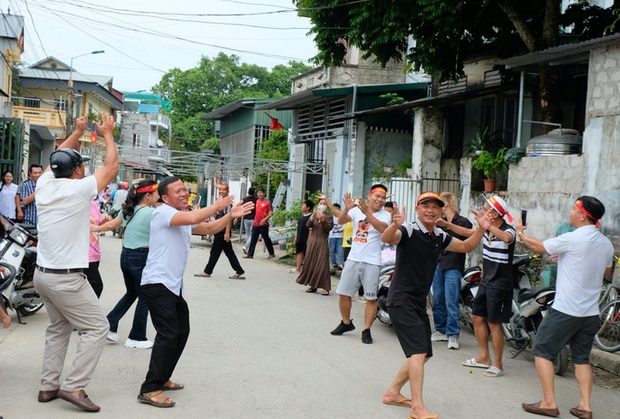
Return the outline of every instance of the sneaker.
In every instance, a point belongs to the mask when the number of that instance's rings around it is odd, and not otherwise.
[[[373,343],[373,339],[371,335],[370,329],[366,329],[362,331],[362,334],[361,339],[364,344],[371,344]]]
[[[148,349],[152,348],[153,344],[154,343],[148,340],[142,341],[133,340],[131,339],[127,339],[125,343],[125,347],[130,348],[144,349]]]
[[[270,259],[275,258],[275,254],[272,254],[268,255],[267,259]]]
[[[458,350],[459,348],[458,336],[457,335],[453,335],[448,337],[448,343],[447,345],[448,349],[453,349]]]
[[[109,331],[107,335],[107,340],[111,342],[117,343],[119,340],[119,335],[115,332]]]
[[[448,336],[445,334],[438,331],[435,331],[431,336],[431,341],[433,342],[444,341],[448,341]]]
[[[334,330],[329,333],[332,335],[339,336],[346,332],[354,330],[355,328],[351,320],[349,324],[345,324],[342,320],[340,323]]]

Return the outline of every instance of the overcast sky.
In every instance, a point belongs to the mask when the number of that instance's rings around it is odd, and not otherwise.
[[[0,0],[1,12],[6,13],[9,7],[12,14],[22,15],[25,20],[25,52],[22,56],[22,65],[30,65],[48,56],[53,56],[69,65],[72,57],[96,50],[105,50],[105,54],[91,55],[74,58],[73,67],[82,74],[113,75],[115,88],[125,92],[148,90],[159,81],[164,74],[175,67],[185,70],[197,66],[201,56],[215,57],[219,52],[238,55],[241,61],[269,68],[293,60],[307,62],[317,52],[312,39],[306,35],[310,27],[309,19],[298,18],[291,0],[264,0],[246,1],[224,0],[107,0],[100,2],[89,0]]]

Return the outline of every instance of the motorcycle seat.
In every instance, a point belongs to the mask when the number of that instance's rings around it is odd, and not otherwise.
[[[555,292],[555,287],[546,287],[546,288],[534,290],[532,289],[521,289],[519,292],[517,302],[520,303],[524,302],[524,301],[537,298],[540,295],[547,292]]]
[[[528,254],[515,254],[513,257],[513,261],[512,263],[513,267],[518,268],[529,263],[531,258]]]

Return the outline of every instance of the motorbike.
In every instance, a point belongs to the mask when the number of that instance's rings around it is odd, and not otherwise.
[[[0,275],[0,304],[5,311],[9,309],[16,310],[19,324],[24,324],[22,317],[33,315],[43,307],[43,302],[34,287],[33,280],[37,254],[35,245],[37,240],[36,233],[32,230],[13,222],[0,214],[0,263],[2,267]]]
[[[387,298],[390,286],[393,278],[394,270],[394,265],[388,265],[381,268],[377,294],[377,311],[376,318],[381,322],[389,326],[393,325],[387,309]]]
[[[514,255],[513,264],[515,283],[512,302],[512,315],[509,323],[503,323],[502,327],[506,342],[510,344],[517,350],[513,352],[513,359],[526,349],[531,347],[535,336],[546,312],[553,302],[555,297],[555,287],[547,287],[536,290],[531,288],[529,267],[531,258],[529,255]],[[562,377],[568,368],[569,349],[565,345],[554,361],[555,374]]]
[[[470,327],[473,332],[474,330],[474,326],[472,318],[472,313],[473,301],[477,293],[482,276],[482,271],[480,267],[476,266],[465,270],[461,279],[459,298],[459,314],[461,322],[465,325]]]

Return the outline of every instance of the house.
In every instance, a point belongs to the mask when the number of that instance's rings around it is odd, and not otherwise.
[[[169,118],[164,111],[169,109],[169,102],[162,100],[161,96],[148,92],[136,92],[134,93],[125,93],[123,107],[120,118],[121,130],[119,145],[119,161],[120,169],[119,178],[128,181],[139,178],[154,177],[168,174],[163,165],[170,162],[171,123]]]
[[[402,152],[411,148],[411,124],[409,119],[401,116],[371,117],[367,120],[349,119],[345,117],[356,112],[385,106],[389,99],[380,97],[384,95],[397,96],[407,101],[426,96],[428,84],[425,80],[417,83],[406,83],[401,64],[390,62],[383,68],[369,60],[362,59],[358,48],[349,48],[345,63],[338,67],[318,67],[293,79],[293,94],[289,97],[259,108],[259,110],[292,110],[293,122],[289,140],[291,147],[290,161],[297,165],[312,163],[325,164],[325,170],[321,173],[308,173],[301,170],[292,170],[289,176],[290,185],[287,197],[287,207],[294,200],[304,199],[307,191],[321,190],[337,203],[346,191],[359,197],[377,177],[373,175],[373,168],[382,169],[386,166],[408,161],[410,152]]]
[[[122,107],[122,99],[113,88],[113,80],[111,76],[84,75],[54,57],[48,57],[19,72],[19,94],[13,96],[13,117],[28,121],[29,127],[27,134],[30,143],[29,152],[29,162],[46,165],[50,154],[66,138],[68,110],[70,115],[89,115],[90,120],[97,117],[102,111],[115,115]],[[94,129],[90,123],[80,142],[83,151],[97,157],[101,155],[98,151],[98,147],[90,147],[96,138],[93,134]],[[93,158],[90,170],[94,170],[97,158]],[[69,109],[70,103],[74,103],[73,109]],[[72,84],[72,89],[67,88]]]
[[[20,62],[21,56],[24,50],[24,17],[2,13],[0,31],[0,94],[2,101],[0,108],[0,173],[10,169],[15,177],[14,182],[18,184],[23,178],[23,158],[24,128],[21,120],[12,118],[13,114],[13,106],[11,101],[14,81],[13,76],[15,65]]]
[[[271,130],[281,128],[277,124],[286,129],[290,128],[292,115],[290,111],[267,111],[257,109],[267,106],[276,99],[262,98],[248,98],[233,101],[200,117],[199,119],[216,121],[216,131],[220,140],[220,157],[210,158],[206,153],[204,157],[205,178],[220,178],[229,183],[233,183],[243,196],[252,179],[252,174],[257,170],[256,153],[261,150],[263,141],[267,139]]]

